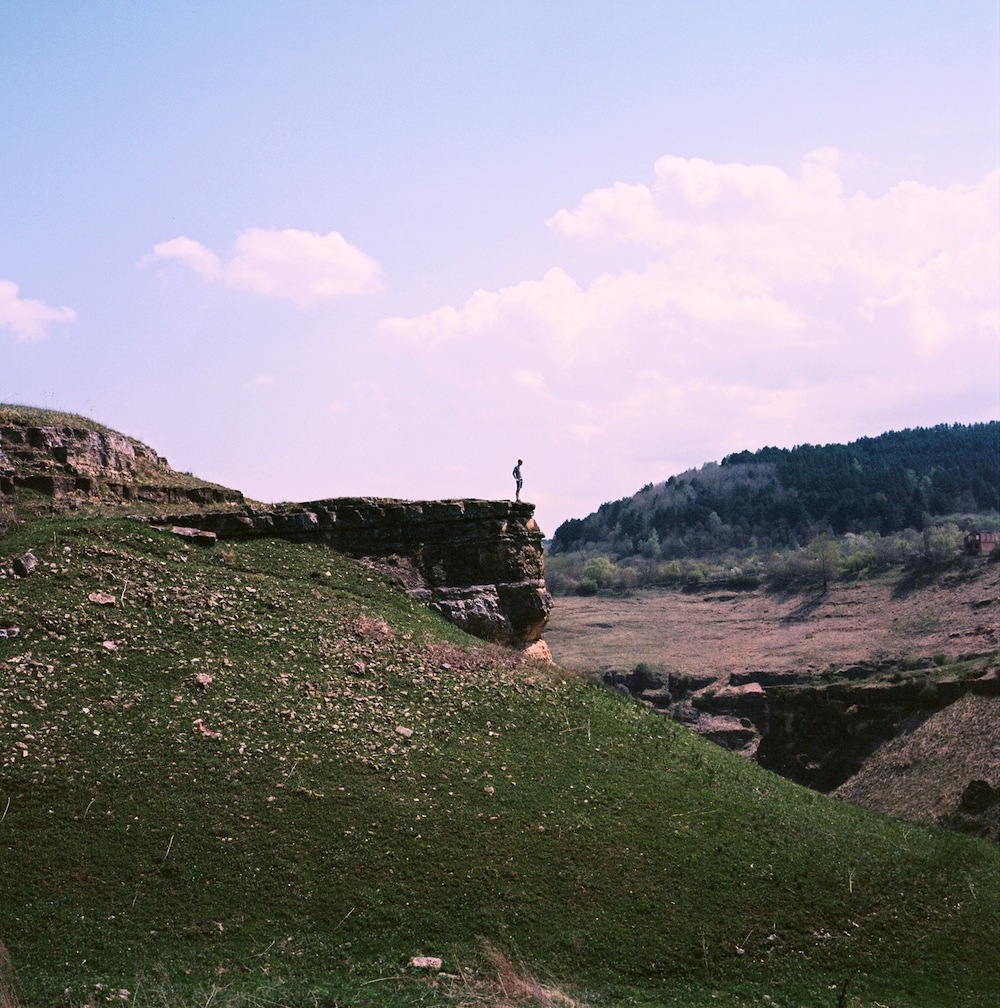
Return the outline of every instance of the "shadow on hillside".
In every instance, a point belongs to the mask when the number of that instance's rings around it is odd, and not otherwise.
[[[923,565],[906,570],[893,588],[890,596],[895,600],[904,599],[915,593],[923,590],[931,586],[937,581],[942,570],[931,565],[923,566]]]
[[[826,591],[803,599],[797,605],[781,618],[781,622],[786,623],[791,623],[803,621],[809,618],[823,603],[827,597]]]

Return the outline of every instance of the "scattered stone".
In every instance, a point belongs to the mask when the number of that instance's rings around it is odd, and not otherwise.
[[[205,547],[215,546],[218,537],[215,532],[188,527],[173,526],[170,531],[175,535],[191,540],[197,545]]]
[[[397,734],[401,735],[405,738],[410,738],[413,734],[413,729],[403,726],[396,726],[395,730]]]
[[[215,739],[219,739],[223,736],[221,732],[212,730],[206,726],[201,718],[199,718],[194,721],[193,726],[203,737]]]
[[[88,600],[99,605],[116,605],[116,597],[104,591],[96,591],[88,594]]]
[[[548,664],[553,664],[553,660],[551,652],[547,643],[543,640],[538,640],[523,650],[524,657],[530,660],[542,662]]]
[[[426,956],[413,956],[409,962],[409,966],[420,969],[428,969],[436,971],[440,971],[442,967],[443,961],[440,957]]]
[[[13,560],[13,569],[15,574],[20,577],[27,577],[37,568],[38,562],[36,557],[29,551]]]
[[[16,626],[10,626],[12,627],[0,628],[0,638],[17,638],[20,634],[20,628]]]

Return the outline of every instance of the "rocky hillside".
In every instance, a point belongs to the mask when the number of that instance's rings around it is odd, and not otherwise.
[[[533,657],[547,659],[550,653],[541,638],[552,604],[545,585],[542,533],[534,519],[534,505],[520,502],[469,499],[412,501],[378,498],[338,498],[299,504],[285,504],[267,508],[247,506],[237,512],[200,512],[151,519],[204,542],[270,537],[301,543],[318,543],[367,562],[463,630],[482,639],[520,649],[531,648]]]
[[[144,1008],[365,1005],[369,1008],[436,1008],[513,1003],[509,992],[487,1000],[478,936],[572,995],[548,1004],[680,1008],[792,1005],[996,1008],[995,936],[1000,928],[1000,847],[947,831],[903,824],[791,784],[607,688],[468,637],[359,562],[316,543],[255,535],[206,546],[153,524],[72,513],[27,520],[0,538],[0,781],[0,936],[15,970],[18,1003],[36,1008],[121,1004]],[[34,571],[19,575],[15,561],[31,553]]]
[[[552,604],[544,583],[542,534],[533,517],[534,505],[504,501],[464,500],[414,502],[368,498],[339,499],[268,507],[246,501],[242,493],[175,472],[163,457],[142,443],[82,417],[15,406],[0,406],[0,525],[39,510],[127,508],[129,514],[142,514],[204,545],[220,539],[278,537],[297,542],[315,542],[369,562],[462,629],[482,639],[520,649],[532,648],[534,657],[545,658],[549,655],[541,636]],[[180,506],[196,505],[199,510],[168,514]]]
[[[108,505],[128,504],[132,508],[176,507],[185,504],[232,506],[244,503],[240,492],[175,472],[164,458],[147,445],[80,416],[20,406],[0,405],[0,503],[10,511],[21,510],[40,495],[57,505],[76,509],[89,503]]]

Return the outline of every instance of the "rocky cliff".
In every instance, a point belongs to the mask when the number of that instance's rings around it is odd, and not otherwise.
[[[797,783],[851,800],[875,810],[944,825],[1000,843],[1000,759],[996,755],[995,714],[1000,703],[1000,681],[995,653],[968,657],[942,673],[930,660],[922,667],[901,671],[898,663],[848,665],[818,678],[803,671],[733,673],[725,679],[658,673],[640,664],[632,673],[608,672],[603,677],[607,685],[629,694],[718,743]],[[951,737],[939,730],[932,740],[933,771],[926,769],[926,752],[899,754],[931,724],[949,724]],[[891,789],[901,793],[922,773],[937,786],[923,782],[922,792],[935,791],[929,802],[922,793],[911,810]],[[969,740],[957,742],[979,718],[986,726],[971,758]],[[946,714],[960,710],[967,712],[964,722]]]
[[[552,604],[544,583],[542,534],[533,517],[534,506],[528,503],[471,499],[414,501],[374,498],[339,498],[267,508],[245,507],[238,512],[201,512],[150,519],[179,531],[194,530],[222,539],[275,536],[298,542],[317,542],[367,561],[404,586],[407,590],[474,636],[520,649],[538,645]],[[542,644],[535,653],[547,654]]]
[[[77,417],[21,407],[0,407],[0,501],[13,501],[19,489],[34,491],[61,503],[76,504],[91,500],[103,503],[142,502],[176,506],[183,503],[207,504],[242,503],[243,494],[173,471],[165,459],[143,443]]]
[[[407,501],[369,498],[345,498],[267,507],[247,502],[241,493],[173,471],[165,459],[140,442],[81,417],[26,407],[0,405],[0,534],[6,520],[17,520],[21,499],[47,499],[53,507],[128,508],[131,513],[180,530],[197,530],[199,541],[269,535],[304,542],[317,542],[367,561],[404,586],[407,590],[474,636],[549,657],[541,635],[552,606],[544,584],[542,534],[533,518],[534,505],[517,502],[476,500]],[[192,504],[197,512],[150,518]]]

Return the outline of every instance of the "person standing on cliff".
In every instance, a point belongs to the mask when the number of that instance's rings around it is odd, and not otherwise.
[[[520,496],[523,485],[523,480],[521,472],[521,467],[523,464],[523,459],[518,459],[517,463],[512,472],[514,478],[516,483],[516,493],[515,500],[520,502]]]

